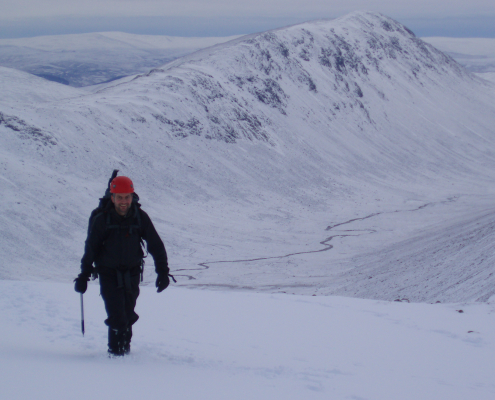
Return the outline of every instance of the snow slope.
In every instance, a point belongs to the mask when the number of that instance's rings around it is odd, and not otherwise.
[[[495,394],[492,369],[495,350],[493,338],[495,309],[493,302],[472,304],[417,304],[395,303],[337,297],[200,291],[171,288],[160,294],[144,286],[136,308],[141,317],[135,326],[131,354],[123,359],[106,359],[106,331],[103,305],[96,285],[90,285],[85,297],[86,335],[81,337],[79,314],[79,298],[68,283],[0,281],[0,357],[2,397],[14,400],[32,398],[41,400],[143,398],[152,400],[165,398],[182,399],[380,399],[491,400]]]
[[[52,100],[51,90],[38,89],[28,81],[17,82],[13,92],[51,101],[32,103],[0,100],[1,176],[5,188],[0,230],[2,260],[1,279],[70,281],[75,274],[83,246],[87,220],[114,167],[131,176],[146,208],[167,245],[171,266],[182,286],[239,289],[306,294],[340,294],[393,300],[398,297],[419,301],[484,301],[491,296],[494,281],[490,239],[492,229],[490,208],[493,201],[495,101],[494,86],[474,76],[452,59],[414,36],[407,28],[381,14],[358,12],[333,21],[317,21],[241,38],[194,53],[145,74],[113,82],[92,94],[75,91],[70,99]],[[146,282],[153,282],[152,266],[147,267]],[[452,250],[447,258],[438,252],[446,247]],[[451,242],[442,237],[443,231],[453,233]],[[460,251],[461,243],[468,243],[470,251]],[[478,241],[478,225],[485,235]],[[431,271],[430,261],[439,272]]]

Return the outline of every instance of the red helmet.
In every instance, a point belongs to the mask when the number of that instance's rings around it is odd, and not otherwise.
[[[110,185],[110,192],[113,193],[134,193],[134,189],[132,180],[129,178],[125,176],[116,176],[112,181]]]

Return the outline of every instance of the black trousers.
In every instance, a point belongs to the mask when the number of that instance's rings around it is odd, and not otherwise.
[[[134,310],[140,291],[139,287],[140,277],[140,273],[139,268],[134,268],[129,271],[121,272],[114,269],[106,268],[99,272],[100,292],[104,301],[107,317],[105,323],[109,328],[121,330],[130,327],[137,321],[139,317]]]

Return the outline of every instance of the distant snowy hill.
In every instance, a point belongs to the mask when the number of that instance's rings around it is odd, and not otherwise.
[[[194,38],[142,35],[138,35],[119,32],[92,33],[35,37],[31,38],[11,39],[0,39],[0,66],[19,69],[44,78],[71,86],[78,87],[97,84],[130,75],[146,72],[150,69],[197,50],[230,40],[236,37],[216,37]]]
[[[480,73],[484,73],[495,72],[495,38],[460,38],[438,37],[426,37],[422,39],[450,55],[470,71]]]
[[[378,13],[358,12],[335,20],[312,22],[245,37],[204,49],[141,75],[113,82],[93,93],[72,92],[69,99],[55,82],[52,89],[40,87],[38,80],[17,80],[7,99],[0,98],[1,178],[5,188],[0,227],[1,279],[70,279],[76,274],[83,247],[87,218],[114,167],[131,176],[169,251],[171,266],[181,285],[316,294],[346,293],[357,296],[388,299],[399,296],[419,301],[443,301],[454,292],[457,300],[489,298],[494,283],[492,258],[477,259],[471,273],[489,271],[481,293],[475,280],[458,281],[463,290],[447,290],[457,283],[450,280],[472,261],[472,253],[456,253],[465,236],[453,240],[450,263],[440,268],[434,289],[427,286],[415,297],[426,276],[415,260],[432,260],[444,242],[439,239],[443,229],[470,232],[481,211],[490,214],[495,174],[495,92],[493,86],[470,73],[448,56],[418,38],[404,26]],[[378,286],[364,269],[382,268],[400,272],[387,275],[387,282]],[[492,233],[491,217],[477,220],[488,236]],[[24,102],[27,93],[46,102]],[[1,69],[3,85],[11,72]],[[491,242],[487,240],[484,251],[490,254]],[[479,251],[476,240],[471,242],[473,252]],[[54,100],[52,94],[60,90],[60,100]],[[149,283],[153,276],[149,267],[146,278]],[[394,263],[409,254],[406,262]],[[402,252],[404,243],[413,243]]]
[[[495,38],[460,38],[438,37],[427,37],[422,39],[448,54],[467,69],[485,79],[495,83]]]

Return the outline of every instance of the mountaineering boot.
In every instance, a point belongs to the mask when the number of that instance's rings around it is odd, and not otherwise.
[[[130,346],[132,335],[132,326],[128,326],[124,331],[123,340],[123,350],[126,355],[130,353]]]
[[[115,356],[124,356],[124,330],[113,329],[109,327],[108,336],[108,352],[110,357]]]

